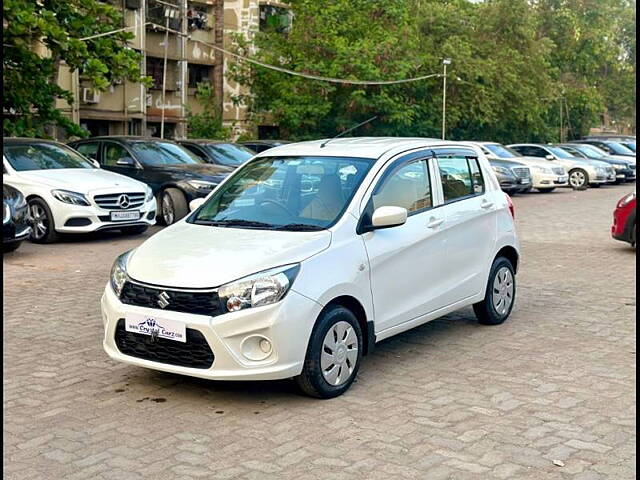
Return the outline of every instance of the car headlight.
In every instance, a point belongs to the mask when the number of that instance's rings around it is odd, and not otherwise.
[[[243,309],[250,308],[272,304],[278,302],[285,296],[293,282],[299,271],[300,264],[291,264],[285,266],[263,271],[229,283],[219,287],[218,292],[219,297],[228,312],[238,311]]]
[[[61,202],[71,204],[83,206],[89,206],[90,204],[86,196],[80,193],[70,191],[62,190],[52,190],[51,192],[54,197]]]
[[[152,200],[153,200],[154,196],[153,191],[150,187],[147,186],[146,196],[145,201],[148,202]]]
[[[623,164],[614,164],[612,165],[615,170],[622,170],[626,168],[627,167]]]
[[[188,180],[187,183],[192,187],[198,190],[201,190],[206,191],[211,190],[217,186],[217,184],[212,182],[205,181],[199,180]]]
[[[497,173],[508,175],[511,173],[508,168],[497,166],[492,166],[492,169]]]
[[[621,199],[618,203],[617,207],[619,208],[623,207],[633,201],[636,197],[636,192],[632,192]]]
[[[112,267],[111,271],[110,280],[111,286],[115,294],[120,297],[123,288],[126,281],[128,277],[126,269],[128,260],[133,252],[135,250],[131,250],[124,253],[117,257]]]

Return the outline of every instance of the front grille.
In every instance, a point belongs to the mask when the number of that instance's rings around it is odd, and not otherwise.
[[[517,178],[530,178],[530,172],[529,168],[525,167],[514,167],[516,168],[512,168],[512,170]]]
[[[160,293],[165,292],[168,296],[168,303],[164,309],[166,310],[213,316],[219,315],[224,313],[217,292],[213,291],[199,292],[192,292],[182,291],[145,286],[130,282],[126,282],[123,288],[120,299],[122,303],[138,306],[156,309],[161,308],[158,302]]]
[[[552,168],[553,173],[557,175],[565,175],[565,171],[564,168],[559,167],[556,167]]]
[[[194,329],[186,328],[186,343],[161,338],[157,338],[152,341],[151,336],[125,331],[125,319],[119,319],[115,330],[115,342],[118,349],[122,354],[151,361],[185,367],[203,369],[208,369],[213,365],[214,355],[209,345],[201,332]]]
[[[145,198],[145,193],[141,192],[134,192],[132,193],[119,193],[98,195],[94,196],[94,200],[99,207],[109,210],[118,210],[138,208],[144,204]],[[121,202],[123,196],[127,197],[128,202],[123,206]]]

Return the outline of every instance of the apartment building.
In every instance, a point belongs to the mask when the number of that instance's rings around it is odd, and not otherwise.
[[[124,27],[129,27],[135,37],[130,43],[130,47],[142,53],[142,71],[153,80],[151,87],[127,81],[111,85],[107,91],[98,92],[76,72],[71,73],[66,67],[61,69],[59,80],[61,87],[73,91],[76,101],[72,106],[60,100],[58,107],[93,135],[148,135],[167,138],[186,138],[186,117],[188,109],[198,114],[203,108],[195,98],[196,84],[209,81],[217,92],[224,92],[219,99],[225,125],[233,126],[237,136],[250,128],[243,108],[233,104],[232,97],[241,93],[242,87],[227,79],[225,74],[228,58],[214,47],[228,49],[231,45],[231,33],[240,33],[250,39],[259,28],[275,24],[284,25],[291,20],[285,4],[267,0],[119,0],[124,14]]]

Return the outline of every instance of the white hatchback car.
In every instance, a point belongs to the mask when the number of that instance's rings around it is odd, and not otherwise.
[[[128,234],[139,234],[155,223],[156,201],[150,188],[139,181],[101,169],[70,147],[53,141],[29,138],[3,138],[3,182],[21,191],[27,199],[33,223],[30,240],[40,243],[49,243],[55,241],[60,233],[86,233],[101,230],[118,230]]]
[[[453,142],[394,138],[352,138],[291,144],[268,150],[248,161],[204,199],[192,201],[192,214],[117,258],[101,302],[104,327],[104,347],[110,358],[143,367],[216,380],[265,380],[295,377],[304,392],[322,398],[335,397],[349,388],[358,371],[362,356],[372,351],[376,342],[472,304],[481,324],[500,324],[509,316],[514,304],[519,251],[510,200],[500,189],[492,169],[479,149]]]

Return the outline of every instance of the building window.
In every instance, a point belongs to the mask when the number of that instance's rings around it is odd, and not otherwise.
[[[188,27],[189,31],[198,30],[210,30],[213,29],[209,26],[208,21],[209,15],[206,6],[202,5],[195,5],[189,4],[187,12],[187,17]]]
[[[269,5],[260,5],[260,20],[259,25],[260,31],[275,31],[279,33],[288,33],[291,28],[291,14],[288,9],[281,7]]]
[[[196,88],[199,83],[210,83],[211,81],[212,67],[203,65],[195,64],[188,64],[188,88]]]

